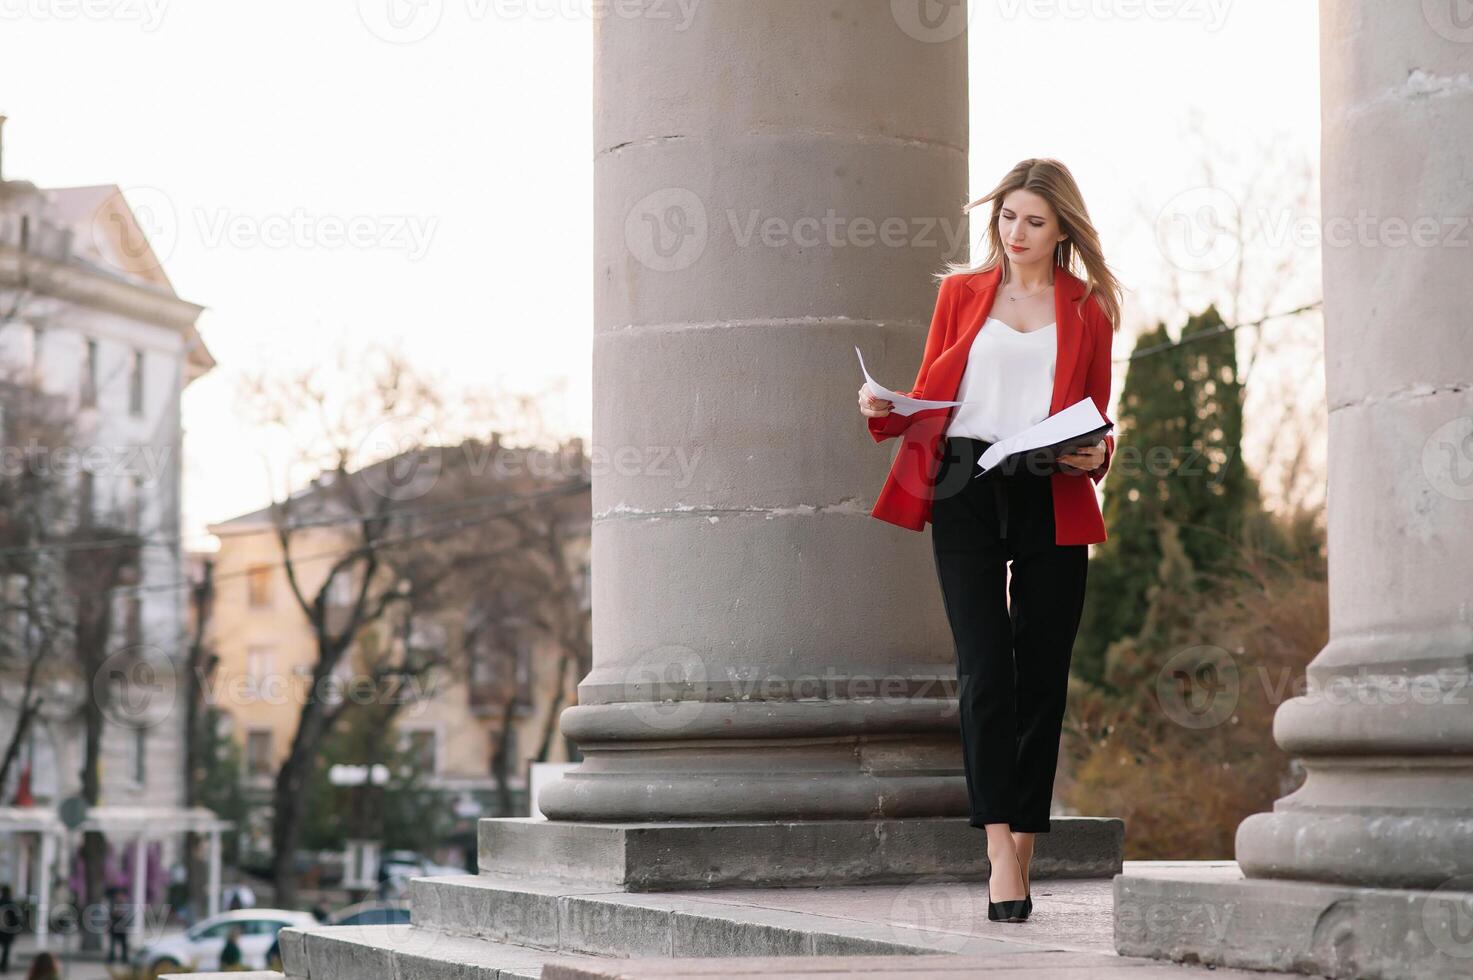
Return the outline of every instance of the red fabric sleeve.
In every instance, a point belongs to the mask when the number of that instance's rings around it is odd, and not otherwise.
[[[911,390],[903,393],[910,397],[918,397],[917,393],[923,390],[931,365],[949,343],[951,339],[956,304],[954,283],[958,280],[958,276],[949,276],[941,281],[918,375]],[[917,415],[903,416],[892,411],[889,415],[879,418],[867,417],[868,429],[874,441],[880,442],[887,438],[901,435]]]

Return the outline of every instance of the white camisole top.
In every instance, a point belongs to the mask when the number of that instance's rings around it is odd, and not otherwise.
[[[946,437],[967,437],[994,442],[1007,438],[1047,418],[1051,403],[1057,350],[1056,323],[1025,333],[1020,332],[995,317],[989,317],[973,340],[955,400],[968,403],[956,406],[945,433]]]

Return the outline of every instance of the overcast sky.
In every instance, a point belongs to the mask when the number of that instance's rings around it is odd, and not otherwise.
[[[176,219],[159,234],[164,267],[182,296],[207,306],[200,329],[221,367],[191,387],[186,398],[186,529],[256,508],[266,501],[262,462],[235,416],[232,388],[241,370],[316,360],[343,340],[400,342],[417,361],[457,386],[559,391],[546,407],[556,430],[587,434],[590,425],[591,277],[591,0],[370,0],[317,3],[283,0],[93,0],[85,13],[69,0],[0,0],[0,111],[8,115],[4,171],[46,187],[110,183]],[[1211,137],[1252,159],[1264,144],[1318,162],[1317,6],[1309,0],[973,0],[972,41],[972,190],[979,195],[1021,157],[1058,156],[1073,168],[1133,307],[1155,309],[1162,252],[1147,215],[1200,186],[1200,146],[1184,135],[1194,113]],[[364,241],[342,243],[332,222],[357,219],[369,230]]]

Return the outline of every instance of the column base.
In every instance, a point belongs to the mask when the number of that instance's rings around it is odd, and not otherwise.
[[[1114,946],[1120,955],[1152,957],[1181,963],[1352,978],[1377,978],[1381,980],[1467,977],[1473,974],[1473,936],[1465,926],[1473,906],[1473,890],[1408,890],[1255,878],[1155,877],[1122,874],[1114,878]]]

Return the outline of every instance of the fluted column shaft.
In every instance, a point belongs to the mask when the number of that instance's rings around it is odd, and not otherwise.
[[[1239,825],[1236,855],[1246,875],[1406,887],[1435,887],[1473,870],[1473,503],[1473,235],[1473,24],[1458,24],[1454,4],[1386,3],[1379,0],[1321,0],[1324,266],[1329,443],[1328,531],[1331,640],[1309,666],[1307,694],[1282,704],[1273,721],[1277,744],[1303,759],[1309,775],[1302,788]]]
[[[966,254],[967,124],[965,9],[864,0],[703,0],[684,21],[664,2],[600,19],[595,30],[595,256],[593,615],[594,665],[560,724],[586,755],[581,767],[543,792],[538,804],[553,819],[810,818],[963,814],[967,811],[956,732],[953,651],[925,536],[868,517],[893,449],[874,446],[855,407],[858,344],[874,372],[905,388],[915,373],[937,290],[929,273]]]

